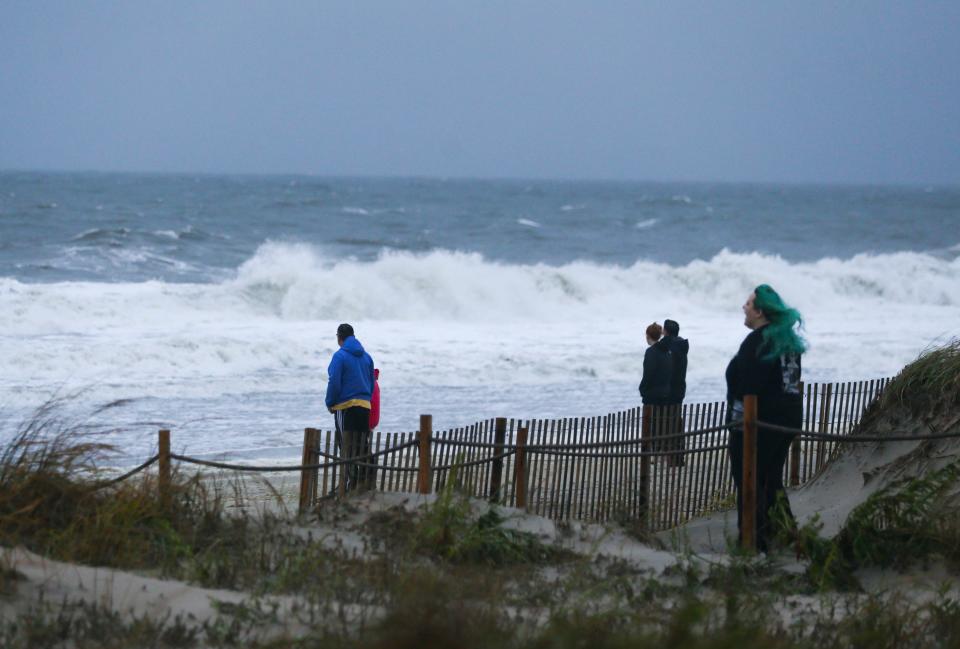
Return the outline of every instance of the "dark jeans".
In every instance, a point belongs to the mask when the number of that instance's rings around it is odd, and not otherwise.
[[[335,444],[339,455],[345,459],[355,458],[365,464],[376,464],[375,458],[370,457],[371,450],[370,441],[369,419],[370,409],[356,406],[334,412],[335,422]],[[377,466],[360,466],[354,463],[341,465],[341,477],[346,480],[345,490],[367,489],[375,487]]]
[[[672,437],[684,432],[684,422],[682,416],[682,404],[668,404],[666,405],[654,405],[652,409],[651,426],[652,448],[654,452],[661,453],[685,450],[685,438],[681,437]],[[681,467],[685,465],[685,458],[683,453],[671,453],[673,454],[659,456],[669,467]],[[667,436],[674,438],[670,439],[659,439]]]

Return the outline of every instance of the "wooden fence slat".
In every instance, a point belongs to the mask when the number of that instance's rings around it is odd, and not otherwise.
[[[326,455],[324,465],[329,461],[328,459],[331,451],[331,438],[332,432],[328,430],[325,433],[324,452]],[[329,493],[328,488],[328,467],[324,466],[322,470],[322,495],[325,496]]]
[[[590,519],[597,521],[601,520],[599,517],[599,504],[601,499],[602,487],[602,457],[590,457],[593,470],[591,485],[592,491],[590,502]],[[601,415],[592,417],[594,436],[594,442],[601,442],[604,436]]]
[[[710,489],[710,505],[714,504],[720,494],[724,493],[724,487],[727,481],[726,462],[728,451],[724,449],[712,450],[708,452],[710,471],[709,481]],[[710,408],[708,423],[710,427],[718,426],[721,422],[725,422],[729,416],[727,412],[728,404],[713,403]],[[708,446],[718,446],[723,445],[723,441],[728,440],[729,432],[723,431],[714,431],[709,434],[707,442]]]
[[[629,469],[628,458],[624,457],[620,457],[617,461],[618,470],[617,471],[618,475],[615,484],[615,492],[614,497],[616,505],[613,514],[621,520],[626,520],[629,509],[628,509],[627,488],[629,484],[629,478],[628,473]],[[627,453],[626,445],[628,426],[628,420],[626,411],[617,412],[619,437],[619,444],[617,445],[618,453],[622,455]]]
[[[669,456],[663,454],[658,460],[658,464],[661,469],[661,473],[663,484],[663,495],[662,506],[663,514],[661,524],[664,529],[669,527],[673,512],[674,485],[671,479],[671,473],[669,470]],[[660,421],[661,453],[668,448],[662,438],[669,433],[669,420],[666,407],[659,406],[661,413]]]
[[[662,522],[661,518],[663,509],[662,504],[663,493],[662,474],[663,457],[655,454],[651,456],[651,484],[650,505],[652,529],[658,530],[662,528]],[[662,417],[658,406],[651,406],[651,444],[653,453],[659,453],[663,444],[657,439],[661,436]]]
[[[473,465],[468,468],[468,472],[472,488],[472,496],[480,498],[485,492],[485,483],[483,477],[486,473],[482,465]],[[482,420],[476,424],[470,440],[474,442],[487,442],[486,432],[488,420]],[[465,455],[470,461],[479,460],[481,452],[486,452],[485,449],[471,447],[465,450]]]
[[[690,473],[690,499],[688,518],[696,517],[702,510],[702,481],[701,464],[702,454],[696,451],[702,446],[702,435],[690,435],[685,441],[691,453],[687,455],[687,469]],[[700,411],[699,404],[690,404],[686,411],[687,413],[685,421],[691,432],[703,428],[700,419]]]
[[[653,530],[649,516],[650,510],[650,475],[651,459],[649,455],[642,455],[640,461],[638,516],[643,530]],[[650,442],[651,432],[651,409],[650,405],[643,405],[641,412],[641,451],[648,454],[652,447]]]
[[[550,493],[548,510],[550,519],[556,520],[558,501],[557,485],[559,480],[561,456],[551,455],[550,458],[551,465],[548,473],[553,476],[549,480],[549,493]],[[557,430],[562,427],[559,419],[553,419],[550,423],[550,431],[549,436],[552,445],[557,445],[565,443]]]
[[[577,457],[567,457],[564,479],[565,485],[563,490],[564,496],[564,501],[561,514],[562,519],[569,520],[572,516],[572,510],[578,483],[576,477]],[[570,430],[570,438],[572,443],[577,443],[579,434],[578,421],[576,418],[570,418],[569,422]]]
[[[535,510],[538,515],[542,515],[546,511],[548,490],[547,486],[544,482],[544,468],[548,461],[550,456],[541,453],[536,455],[538,465],[537,470],[537,505]],[[536,443],[540,445],[546,445],[550,443],[547,436],[547,420],[540,419],[537,426],[538,434]]]
[[[527,504],[527,488],[526,451],[529,421],[527,426],[518,428],[517,433],[516,444],[517,448],[516,461],[514,465],[515,473],[514,483],[515,485],[515,506],[519,509],[526,510]]]
[[[563,457],[563,481],[560,492],[560,519],[565,520],[570,518],[571,510],[573,499],[573,492],[576,487],[576,476],[575,472],[577,458],[573,457]],[[567,438],[571,444],[576,444],[577,440],[577,421],[576,417],[571,417],[566,420],[567,424]]]
[[[691,512],[693,499],[692,496],[693,487],[692,462],[688,460],[686,453],[680,455],[678,463],[683,465],[683,484],[684,504],[682,520],[688,520],[692,514]],[[680,431],[686,433],[690,422],[690,412],[686,405],[678,406],[681,419]],[[688,437],[680,440],[683,450],[687,449]]]
[[[718,487],[714,479],[714,472],[715,454],[712,450],[703,452],[703,461],[705,465],[704,490],[704,506],[711,505],[712,496],[717,493]],[[704,428],[712,427],[716,417],[717,403],[705,404],[702,421],[704,422]],[[703,438],[703,444],[708,447],[717,444],[717,436],[713,433],[707,433]]]
[[[513,454],[503,458],[502,480],[502,484],[497,486],[501,495],[501,499],[504,505],[511,506],[511,479],[513,475],[513,464],[515,460]],[[512,417],[508,421],[505,436],[505,445],[508,447],[512,446],[515,438],[515,426],[516,422]]]
[[[405,492],[414,493],[417,485],[416,480],[417,473],[410,471],[405,472],[406,477],[405,484]],[[407,468],[417,468],[416,455],[417,457],[417,447],[411,446],[406,449],[406,454]],[[414,440],[414,433],[408,433],[405,442]]]
[[[560,481],[557,486],[558,500],[557,517],[561,520],[566,517],[567,499],[569,475],[571,471],[571,467],[573,458],[569,456],[564,456],[560,458]],[[573,426],[575,419],[571,418],[564,418],[562,425],[565,443],[569,445],[575,442]]]
[[[617,493],[617,485],[620,478],[618,468],[619,470],[620,458],[612,457],[609,462],[607,492],[606,498],[607,506],[605,512],[605,519],[610,520],[614,518],[616,514],[618,504]],[[619,452],[619,444],[615,443],[619,441],[621,434],[620,428],[619,413],[611,413],[609,416],[609,427],[610,432],[609,441],[615,444],[607,448],[606,452],[615,455]]]
[[[830,412],[832,405],[832,389],[831,384],[825,384],[823,388],[820,407],[820,419],[818,433],[829,433]],[[816,455],[812,475],[816,475],[819,470],[819,465],[825,444],[823,440],[818,440],[816,444]]]
[[[674,455],[666,456],[666,465],[668,468],[668,478],[672,483],[670,510],[669,525],[674,526],[678,518],[681,501],[682,476],[680,471],[675,465]],[[677,419],[676,409],[674,405],[665,406],[667,413],[667,435],[671,435],[676,433]],[[674,440],[670,440],[665,450],[671,452],[675,450],[673,447]]]
[[[684,509],[685,491],[685,484],[686,471],[680,465],[681,455],[671,455],[672,460],[668,464],[672,465],[674,481],[676,486],[676,493],[674,503],[674,525],[677,525],[682,519],[682,513]],[[670,430],[670,434],[675,434],[683,432],[681,414],[681,409],[679,405],[675,404],[670,406],[671,413],[674,418],[671,422]],[[670,450],[675,451],[679,450],[680,444],[683,440],[673,440]]]
[[[579,518],[578,509],[583,500],[584,491],[583,472],[584,457],[569,457],[571,473],[566,515],[567,519]],[[571,418],[573,432],[572,439],[574,444],[582,445],[584,441],[584,418]],[[576,452],[582,453],[586,451],[581,447]]]
[[[379,491],[384,491],[385,481],[385,473],[387,472],[382,469],[386,461],[386,455],[381,456],[377,464],[381,467],[379,471],[379,478],[380,482],[379,487]],[[382,436],[380,431],[377,431],[375,441],[372,452],[379,452],[381,449]],[[374,488],[377,489],[376,480],[375,480]]]
[[[604,457],[602,460],[602,484],[600,494],[599,513],[599,518],[604,521],[608,520],[610,504],[610,488],[613,477],[612,472],[614,463],[612,458]],[[604,431],[602,440],[605,442],[611,442],[615,441],[615,434],[613,418],[612,414],[608,414],[603,417],[603,425]],[[609,455],[614,446],[603,447],[600,452]]]
[[[699,511],[704,511],[709,504],[711,493],[709,490],[709,470],[710,452],[707,451],[698,453],[699,463],[699,469],[702,473],[698,490],[700,495],[699,504]],[[711,426],[712,404],[698,404],[698,409],[700,413],[698,418],[699,424],[699,428],[704,429]],[[710,447],[711,435],[708,433],[698,437],[701,447]]]
[[[593,487],[595,463],[592,457],[586,456],[580,458],[582,465],[581,471],[583,475],[582,484],[581,502],[578,513],[578,518],[585,520],[591,520],[590,510],[592,502],[594,499],[594,492]],[[595,442],[595,429],[592,417],[586,417],[581,420],[584,441],[588,444]],[[582,449],[581,452],[588,454],[591,452],[587,449]]]

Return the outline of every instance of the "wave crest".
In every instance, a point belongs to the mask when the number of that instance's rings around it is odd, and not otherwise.
[[[641,260],[628,267],[579,261],[555,267],[546,264],[514,265],[488,260],[478,253],[435,251],[424,254],[390,251],[371,262],[332,259],[310,245],[267,242],[240,268],[231,287],[245,295],[253,304],[283,318],[310,319],[452,319],[477,320],[532,318],[603,317],[604,312],[627,316],[647,310],[652,302],[669,311],[692,304],[723,309],[739,305],[756,285],[766,282],[779,290],[788,301],[800,307],[836,303],[837,307],[854,306],[874,307],[887,301],[950,306],[960,305],[960,262],[912,252],[877,255],[859,255],[847,260],[829,258],[807,263],[792,263],[772,254],[721,252],[709,260],[698,260],[679,267]]]

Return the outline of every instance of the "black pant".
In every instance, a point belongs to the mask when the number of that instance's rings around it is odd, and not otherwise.
[[[652,404],[650,430],[652,441],[651,448],[654,453],[665,453],[685,450],[685,439],[679,436],[684,432],[684,424],[681,404]],[[656,456],[664,460],[668,467],[681,467],[685,465],[684,453],[673,453]]]
[[[370,410],[359,406],[355,406],[334,412],[335,424],[335,442],[338,452],[342,458],[347,459],[357,458],[364,464],[376,464],[375,458],[371,457],[369,421]],[[343,478],[346,482],[346,491],[363,488],[373,488],[376,483],[376,466],[360,466],[354,463],[341,465]]]
[[[770,537],[773,533],[770,517],[770,512],[781,493],[788,518],[792,520],[793,516],[786,494],[783,479],[783,471],[794,436],[761,430],[757,435],[757,466],[756,541],[758,550],[766,552],[769,548]],[[739,536],[742,541],[742,520],[743,432],[741,427],[730,431],[728,443],[732,475],[737,494],[737,521]]]

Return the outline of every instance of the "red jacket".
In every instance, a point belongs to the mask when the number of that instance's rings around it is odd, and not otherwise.
[[[379,369],[374,369],[374,382],[371,400],[371,407],[369,419],[369,427],[371,431],[379,424],[380,414],[380,391],[378,381],[379,373]]]

